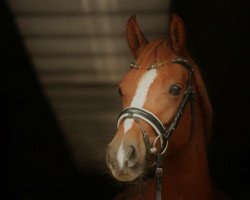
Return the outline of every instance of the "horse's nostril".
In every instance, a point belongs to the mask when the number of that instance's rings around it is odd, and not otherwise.
[[[136,156],[135,148],[132,146],[130,146],[130,149],[128,157],[129,160],[135,160]]]
[[[136,151],[134,147],[132,146],[130,146],[127,154],[127,159],[126,160],[128,164],[129,167],[131,167],[135,165],[136,165],[137,160]]]

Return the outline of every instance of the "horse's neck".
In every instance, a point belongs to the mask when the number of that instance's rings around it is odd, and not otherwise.
[[[213,199],[213,193],[210,179],[208,169],[208,165],[206,151],[206,145],[204,139],[204,131],[200,109],[196,108],[196,118],[195,127],[189,142],[186,146],[182,148],[179,152],[174,155],[165,158],[164,167],[164,177],[162,194],[164,199],[200,199],[204,200]]]

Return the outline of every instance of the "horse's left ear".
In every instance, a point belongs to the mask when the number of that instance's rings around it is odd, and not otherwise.
[[[186,37],[184,24],[182,20],[178,15],[174,14],[172,14],[170,23],[169,28],[169,32],[168,39],[172,48],[175,53],[181,53],[182,51],[186,46]]]
[[[128,44],[133,55],[136,60],[138,57],[138,49],[142,46],[148,43],[148,41],[142,32],[136,20],[136,16],[134,15],[132,16],[131,16],[127,23],[126,30]]]

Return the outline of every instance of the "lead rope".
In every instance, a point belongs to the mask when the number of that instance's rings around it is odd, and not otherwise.
[[[155,171],[156,177],[156,200],[161,200],[162,183],[163,177],[163,156],[166,151],[168,147],[168,142],[167,140],[164,148],[163,151],[157,154],[156,155],[156,173]]]
[[[156,200],[161,200],[161,196],[162,184],[162,178],[163,180],[162,172],[163,174],[162,161],[163,157],[162,153],[160,153],[156,155],[156,167],[157,165],[156,172],[156,187],[157,185],[156,189],[157,187],[156,196]]]

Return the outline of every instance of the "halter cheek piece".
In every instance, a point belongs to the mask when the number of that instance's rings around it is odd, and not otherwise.
[[[156,154],[156,178],[157,190],[156,199],[159,200],[161,199],[162,177],[162,156],[166,150],[168,145],[168,141],[170,137],[173,133],[179,122],[183,112],[188,102],[190,101],[191,109],[191,119],[192,117],[191,132],[194,128],[195,114],[195,93],[192,87],[193,69],[191,63],[187,60],[183,58],[178,57],[170,61],[175,64],[179,64],[183,66],[188,69],[189,73],[189,77],[187,89],[177,111],[174,116],[170,126],[166,129],[161,121],[150,111],[143,108],[133,107],[128,107],[123,110],[120,114],[118,118],[117,129],[123,121],[128,118],[133,118],[138,125],[143,136],[144,143],[146,148],[146,160],[148,160],[151,152]],[[152,147],[151,148],[147,132],[144,128],[139,119],[143,120],[147,123],[153,128],[157,135],[157,136]],[[158,152],[155,146],[158,139],[160,139],[161,148]],[[148,70],[155,68],[157,68],[157,65],[153,66],[149,66]],[[137,64],[136,67],[131,67],[137,69],[140,67]]]

